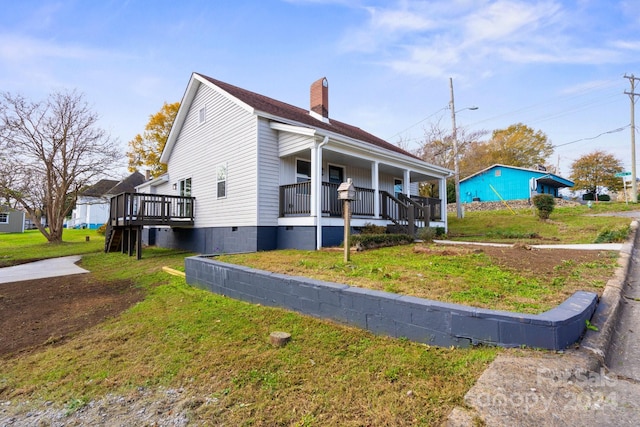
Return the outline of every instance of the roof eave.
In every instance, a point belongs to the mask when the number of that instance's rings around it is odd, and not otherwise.
[[[270,125],[273,129],[308,135],[328,136],[334,142],[343,143],[348,146],[355,147],[360,150],[371,153],[375,153],[375,157],[383,157],[392,158],[396,162],[422,170],[427,170],[432,174],[444,177],[448,177],[453,176],[453,171],[449,169],[428,163],[422,160],[396,152],[382,148],[368,142],[359,140],[345,136],[339,133],[332,132],[325,129],[312,127],[308,125],[256,110],[257,115],[266,119],[278,121],[276,123],[272,122]]]

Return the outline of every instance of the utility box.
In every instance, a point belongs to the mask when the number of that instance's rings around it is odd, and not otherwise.
[[[352,179],[348,177],[347,182],[341,183],[337,190],[338,194],[338,199],[341,200],[350,200],[348,201],[356,200],[356,193],[354,185],[353,187]]]

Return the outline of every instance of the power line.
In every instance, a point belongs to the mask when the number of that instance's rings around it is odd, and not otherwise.
[[[609,134],[616,133],[624,130],[625,129],[630,127],[630,125],[626,125],[622,127],[621,127],[611,130],[603,132],[597,135],[596,136],[583,138],[562,144],[554,145],[553,148],[556,148],[576,143],[582,141],[591,140],[596,139],[604,135]]]
[[[388,141],[392,138],[416,126],[434,116],[440,112],[445,110],[449,108],[448,106],[440,109],[426,117],[412,125],[401,131],[400,131],[393,135],[385,139]]]

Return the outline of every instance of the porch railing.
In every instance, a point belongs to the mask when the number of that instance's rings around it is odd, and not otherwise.
[[[311,182],[309,181],[299,183],[280,186],[280,216],[305,215],[309,215],[311,211],[310,199],[311,189]],[[339,184],[323,182],[321,194],[322,206],[322,213],[331,216],[342,216],[343,212],[343,204],[341,200],[338,200],[337,191]],[[374,200],[375,194],[374,190],[360,187],[355,187],[356,191],[356,200],[352,201],[351,205],[352,215],[359,216],[374,216]]]
[[[387,215],[394,218],[408,218],[408,205],[414,206],[415,219],[424,222],[442,219],[442,203],[440,199],[417,196],[412,196],[407,200],[401,200],[393,201],[384,195],[395,197],[386,192],[380,192],[380,207],[382,216]],[[311,188],[310,181],[280,186],[280,216],[310,215],[311,210],[310,200]],[[356,187],[356,200],[351,202],[352,216],[374,217],[374,199],[376,195],[373,189]],[[338,184],[323,182],[321,194],[322,205],[322,213],[331,216],[343,216],[343,205],[337,196]]]
[[[195,198],[191,197],[147,194],[143,193],[121,193],[111,198],[110,215],[110,225],[115,226],[152,225],[193,225],[194,219]]]

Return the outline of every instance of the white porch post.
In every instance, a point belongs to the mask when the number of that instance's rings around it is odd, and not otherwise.
[[[316,145],[315,142],[312,149],[312,196],[315,191],[315,198],[312,197],[310,201],[312,204],[312,216],[316,216],[316,249],[318,250],[322,248],[322,166],[323,162],[322,157],[322,147],[328,143],[329,137],[325,136],[322,142]]]
[[[380,218],[380,206],[379,183],[379,161],[374,161],[372,165],[372,174],[371,181],[373,185],[374,195],[374,218]]]
[[[448,232],[447,208],[448,203],[447,196],[447,182],[446,177],[442,177],[439,181],[439,197],[441,201],[441,214],[442,220],[445,225],[445,232]]]
[[[311,177],[310,200],[310,217],[317,217],[318,208],[317,199],[319,198],[319,194],[317,185],[318,179],[318,163],[317,159],[319,150],[318,145],[314,142],[311,148]]]
[[[403,188],[403,192],[406,196],[410,196],[410,171],[408,170],[404,170]]]

